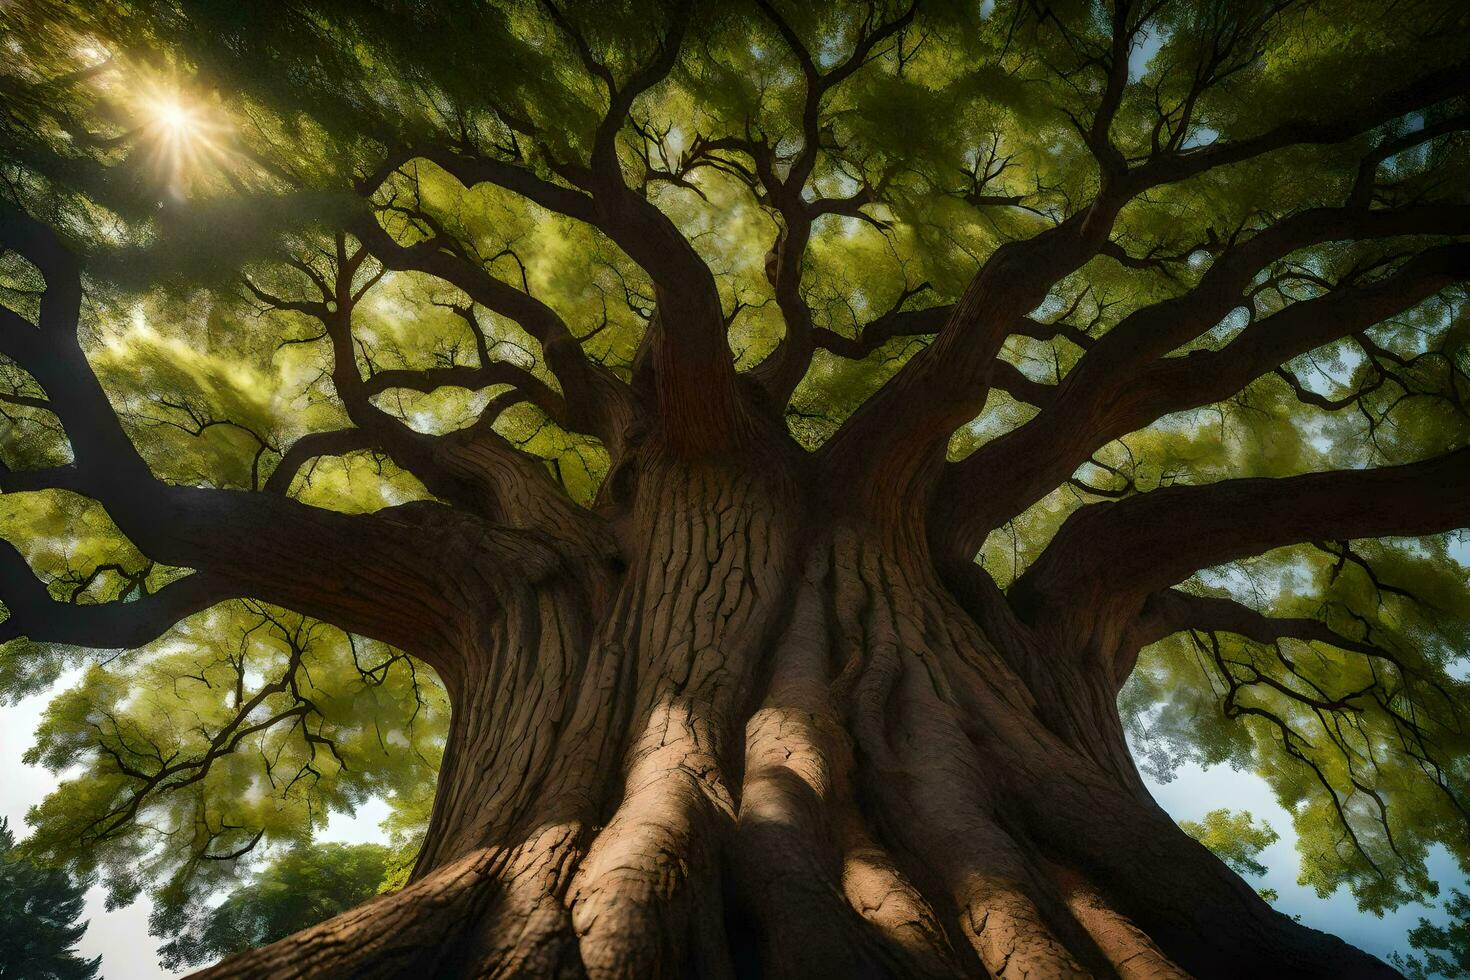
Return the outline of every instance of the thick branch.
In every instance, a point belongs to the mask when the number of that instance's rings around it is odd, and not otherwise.
[[[1419,463],[1365,470],[1333,471],[1294,477],[1238,479],[1201,486],[1165,488],[1118,502],[1089,505],[1071,516],[1040,558],[1017,584],[1015,596],[1022,606],[1039,600],[1068,601],[1101,593],[1138,599],[1179,582],[1199,569],[1266,552],[1274,548],[1309,540],[1426,535],[1470,526],[1470,447]]]
[[[824,451],[840,468],[878,459],[895,471],[895,479],[913,479],[931,467],[955,429],[974,418],[982,408],[992,360],[1010,325],[1039,305],[1056,282],[1076,270],[1106,246],[1115,219],[1125,204],[1146,190],[1292,145],[1337,143],[1470,88],[1470,64],[1433,72],[1336,117],[1284,124],[1254,138],[1220,142],[1201,148],[1161,152],[1125,173],[1105,164],[1101,189],[1091,205],[1029,240],[1001,244],[976,274],[935,343],[911,359],[895,378],[853,414]],[[1312,223],[1307,218],[1283,223],[1249,243],[1262,249]],[[1110,89],[1104,95],[1098,119],[1105,119]],[[1113,24],[1116,43],[1120,24]]]
[[[82,351],[77,336],[81,290],[80,267],[58,237],[42,223],[9,209],[0,212],[0,245],[16,249],[39,269],[47,283],[38,327],[6,309],[0,325],[0,349],[37,379],[71,440],[75,463],[41,472],[3,474],[7,490],[66,489],[99,500],[124,534],[152,560],[197,569],[202,573],[159,593],[168,597],[148,604],[150,630],[167,611],[188,611],[208,584],[219,595],[248,595],[285,606],[402,647],[433,654],[437,635],[456,618],[454,600],[455,571],[413,510],[413,520],[399,514],[349,515],[313,508],[279,495],[169,485],[156,480],[126,435]],[[20,576],[11,551],[2,599],[22,613],[15,630],[28,625],[27,617],[45,629],[55,625],[33,577]],[[84,619],[99,623],[122,612],[88,612]],[[123,617],[115,620],[120,627],[137,630]]]
[[[558,27],[569,38],[587,70],[607,88],[609,107],[595,134],[589,167],[559,166],[558,172],[590,194],[594,206],[591,222],[648,273],[654,284],[659,314],[651,324],[660,413],[665,438],[682,452],[704,452],[743,441],[748,431],[739,394],[718,291],[709,267],[669,217],[626,182],[617,150],[617,139],[637,98],[660,83],[675,68],[694,7],[681,3],[670,8],[670,22],[651,59],[620,85],[609,67],[598,61],[580,30],[548,0],[542,1]]]
[[[996,357],[1005,338],[1039,306],[1054,283],[1083,264],[1105,241],[1113,214],[1085,212],[1029,240],[1001,244],[975,276],[941,328],[934,343],[912,357],[899,373],[854,413],[822,451],[836,469],[845,471],[872,468],[875,460],[892,473],[887,479],[908,482],[929,470],[941,458],[951,432],[978,416],[984,405]]]
[[[61,422],[70,439],[77,471],[86,479],[109,478],[134,481],[151,479],[151,473],[122,429],[107,398],[91,372],[76,338],[82,293],[80,265],[58,237],[43,224],[18,211],[0,205],[0,248],[13,249],[37,267],[45,281],[37,326],[12,311],[0,306],[0,352],[27,370],[48,394],[48,405]]]
[[[1420,207],[1366,212],[1350,208],[1320,209],[1290,217],[1221,255],[1195,287],[1181,296],[1135,311],[1096,342],[1058,388],[1054,402],[1036,418],[949,467],[941,490],[939,521],[952,531],[956,547],[973,555],[990,530],[1026,508],[1069,477],[1103,445],[1166,414],[1220,401],[1282,363],[1341,337],[1350,336],[1412,306],[1470,271],[1470,246],[1455,244],[1428,249],[1379,282],[1334,290],[1317,299],[1298,302],[1252,324],[1221,351],[1161,357],[1213,327],[1234,309],[1250,306],[1245,291],[1264,267],[1303,246],[1348,237],[1361,239],[1414,234],[1458,234],[1470,231],[1470,207]],[[1008,475],[984,500],[975,500],[970,488],[995,471]]]
[[[21,553],[10,544],[0,540],[0,594],[10,614],[0,625],[0,643],[23,636],[36,641],[95,648],[130,649],[149,643],[184,618],[238,594],[224,582],[198,572],[134,600],[81,605],[55,600],[45,585],[34,576]]]
[[[1039,407],[1045,407],[1051,404],[1055,397],[1056,387],[1030,378],[1009,362],[998,359],[991,369],[990,384],[992,388],[1004,391],[1017,400]]]
[[[651,276],[660,313],[653,324],[663,419],[670,434],[693,448],[710,448],[700,440],[718,442],[736,438],[741,427],[734,371],[717,290],[708,267],[667,216],[610,172],[583,172],[580,178],[590,193],[569,190],[535,177],[522,168],[480,156],[469,156],[434,147],[418,147],[412,154],[437,162],[468,188],[486,182],[520,192],[553,210],[584,221],[603,232]],[[587,361],[576,339],[550,308],[490,275],[482,267],[430,240],[403,247],[369,217],[352,228],[378,259],[391,268],[420,270],[457,286],[478,303],[517,322],[542,342],[549,366],[564,388],[572,424],[598,435],[617,457],[632,413],[629,392],[613,374]],[[677,34],[661,50],[677,52]],[[391,159],[400,166],[411,157],[402,152]],[[653,85],[658,79],[644,78],[640,85]]]

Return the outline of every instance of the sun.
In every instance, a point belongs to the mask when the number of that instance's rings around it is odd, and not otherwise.
[[[188,108],[177,101],[161,101],[153,110],[157,123],[165,129],[172,135],[181,138],[186,137],[194,122],[192,113]]]
[[[202,108],[194,104],[182,92],[162,91],[148,94],[142,105],[144,128],[155,141],[174,144],[177,149],[206,140],[211,125]]]
[[[182,197],[187,193],[189,186],[227,163],[229,152],[229,127],[207,102],[192,97],[182,89],[168,87],[147,91],[139,102],[139,131],[157,175],[173,196]]]

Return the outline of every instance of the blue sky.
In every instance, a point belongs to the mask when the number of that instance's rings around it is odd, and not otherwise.
[[[1422,916],[1440,917],[1437,910],[1411,904],[1381,918],[1359,911],[1350,895],[1340,890],[1325,900],[1297,882],[1298,862],[1290,816],[1275,800],[1265,782],[1253,774],[1216,766],[1208,770],[1186,764],[1168,785],[1151,784],[1157,799],[1177,820],[1198,819],[1210,810],[1222,807],[1247,810],[1270,823],[1282,838],[1260,855],[1269,872],[1254,884],[1278,890],[1277,908],[1317,928],[1334,933],[1382,958],[1394,950],[1407,951],[1406,934]],[[105,908],[100,887],[88,893],[89,928],[79,947],[87,956],[102,955],[104,980],[158,980],[182,976],[159,968],[154,953],[157,941],[147,933],[149,909],[146,899],[110,913]],[[0,816],[6,816],[19,836],[25,833],[24,813],[53,787],[57,778],[43,768],[27,766],[21,761],[52,692],[42,692],[0,712],[0,772],[6,775],[0,786]],[[387,807],[375,801],[364,806],[353,816],[337,815],[328,826],[323,839],[358,842],[382,839],[377,825],[387,814]],[[1438,850],[1429,867],[1446,890],[1465,881],[1446,852]],[[63,676],[58,686],[68,684],[74,675]]]

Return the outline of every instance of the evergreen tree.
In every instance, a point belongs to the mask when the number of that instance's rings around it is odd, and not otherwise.
[[[87,929],[87,922],[76,923],[84,908],[84,893],[91,882],[74,880],[64,869],[42,867],[17,854],[14,837],[5,818],[0,818],[0,977],[4,980],[97,980],[101,957],[86,960],[73,949]]]

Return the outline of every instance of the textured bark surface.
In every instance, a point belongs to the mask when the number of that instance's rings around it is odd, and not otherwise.
[[[1377,961],[1277,914],[1149,800],[1123,745],[1111,672],[1081,670],[1103,635],[1075,633],[1081,614],[1033,626],[993,619],[961,582],[946,584],[901,507],[880,518],[856,512],[845,493],[792,453],[770,452],[691,460],[650,448],[628,464],[609,539],[548,537],[536,575],[460,582],[462,615],[438,654],[455,710],[431,827],[411,885],[286,940],[204,971],[199,977],[996,977],[1391,976]]]

